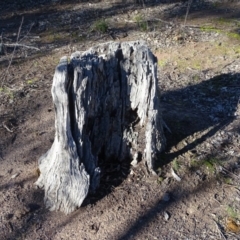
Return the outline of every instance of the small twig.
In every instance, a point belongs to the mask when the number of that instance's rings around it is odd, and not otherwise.
[[[158,18],[153,19],[161,22],[162,22],[166,24],[172,24],[174,23],[163,20],[159,18]]]
[[[226,168],[222,166],[221,166],[223,169],[231,175],[232,175],[238,179],[240,179],[240,177],[235,174],[234,173],[230,171]]]
[[[22,44],[14,43],[16,44],[3,44],[4,46],[11,47],[24,47],[29,49],[40,50],[39,48],[35,47]]]
[[[216,225],[219,232],[220,238],[222,236],[223,239],[226,240],[226,238],[223,233],[220,227],[219,228],[219,224],[213,219],[213,220]]]
[[[222,205],[215,197],[211,198],[218,203],[220,205]]]
[[[15,54],[16,46],[15,46],[9,62],[8,66],[6,70],[4,78],[5,77],[6,77],[6,74],[9,73],[9,70],[11,66],[14,55]],[[20,35],[21,30],[24,19],[24,17],[22,17],[22,20],[19,27],[16,41],[16,44],[18,44],[18,42]],[[1,87],[3,86],[4,80],[3,78],[2,84],[1,82]]]
[[[2,124],[2,125],[7,131],[13,133],[13,130],[9,129],[6,125],[4,121]]]
[[[173,25],[175,24],[172,22],[166,21],[162,19],[158,18],[154,18],[153,21],[158,21],[166,24]],[[132,20],[124,19],[125,22],[130,23],[137,23],[137,21],[136,20]],[[153,20],[150,18],[146,18],[146,21],[150,21],[149,22]]]
[[[188,16],[191,4],[192,4],[192,0],[188,0],[188,4],[186,13],[184,23],[184,25],[185,27],[186,23]]]
[[[34,25],[34,23],[32,23],[29,29],[25,35],[24,34],[24,38],[23,36],[19,41],[19,42],[23,42],[21,41],[23,40],[27,37],[31,30]]]
[[[194,25],[182,25],[181,23],[181,27],[195,28],[196,28],[200,29],[201,27],[202,26]]]
[[[172,132],[168,126],[167,125],[165,121],[163,120],[162,119],[163,127],[165,127],[169,132],[170,133],[172,134]]]

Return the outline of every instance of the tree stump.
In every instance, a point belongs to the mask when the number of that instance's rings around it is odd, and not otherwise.
[[[73,53],[68,64],[67,57],[63,57],[56,68],[52,88],[52,95],[55,108],[55,126],[56,130],[54,142],[50,150],[39,159],[40,176],[35,185],[45,189],[45,205],[51,210],[58,210],[69,213],[81,205],[89,191],[93,191],[98,187],[100,176],[100,170],[98,166],[98,160],[107,160],[116,159],[120,161],[131,160],[133,164],[141,161],[144,162],[149,172],[153,173],[154,161],[165,145],[165,140],[163,132],[161,114],[159,110],[159,100],[157,92],[157,60],[144,42],[127,42],[121,43],[111,42],[96,46],[83,53],[77,52]]]

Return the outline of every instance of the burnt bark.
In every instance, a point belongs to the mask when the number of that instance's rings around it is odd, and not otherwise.
[[[98,160],[101,156],[102,160],[117,159],[122,162],[130,158],[133,164],[141,161],[146,163],[146,167],[150,173],[153,173],[154,161],[165,145],[165,140],[163,132],[161,114],[159,110],[159,100],[157,92],[157,59],[143,42],[129,42],[121,43],[111,42],[94,47],[83,53],[77,52],[73,53],[68,64],[67,57],[62,58],[56,69],[53,81],[52,90],[53,101],[55,106],[55,126],[56,130],[54,143],[49,151],[39,159],[39,169],[41,173],[36,185],[45,189],[45,205],[52,210],[60,210],[68,214],[81,205],[89,191],[93,191],[98,187],[100,176],[100,170],[98,166]]]

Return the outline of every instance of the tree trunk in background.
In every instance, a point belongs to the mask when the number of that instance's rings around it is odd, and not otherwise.
[[[165,145],[165,139],[163,134],[161,114],[159,110],[159,101],[157,93],[157,59],[143,42],[129,42],[121,43],[111,42],[99,45],[83,53],[77,52],[73,53],[69,64],[66,57],[63,57],[56,69],[53,81],[52,94],[55,107],[55,126],[56,130],[54,143],[49,151],[39,159],[40,176],[35,185],[45,189],[45,204],[51,210],[60,210],[68,214],[81,205],[89,191],[93,191],[98,187],[100,176],[100,170],[98,166],[98,158],[102,161],[114,159],[121,161],[131,160],[133,164],[143,160],[149,172],[153,173],[154,160]]]

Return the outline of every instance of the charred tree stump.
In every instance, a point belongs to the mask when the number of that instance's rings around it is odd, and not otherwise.
[[[52,95],[55,108],[55,126],[56,130],[54,143],[49,151],[39,159],[40,176],[35,185],[45,189],[45,205],[51,210],[60,210],[68,214],[81,205],[89,191],[93,191],[98,187],[100,176],[100,170],[98,166],[98,159],[118,159],[120,162],[130,158],[133,164],[140,161],[144,162],[149,172],[153,172],[154,160],[163,149],[166,141],[163,134],[161,114],[159,110],[159,101],[157,93],[157,59],[143,42],[130,42],[122,43],[110,42],[93,48],[83,53],[77,52],[73,53],[68,64],[67,57],[63,57],[56,68],[52,88]]]

